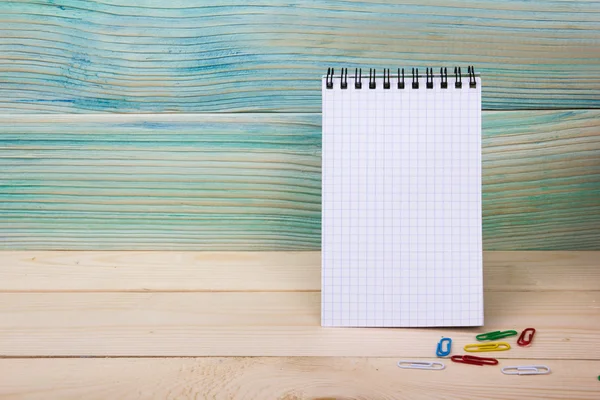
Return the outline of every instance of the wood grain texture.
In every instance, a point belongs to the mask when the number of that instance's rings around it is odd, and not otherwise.
[[[84,252],[62,251],[11,251],[0,253],[0,292],[28,292],[85,291],[105,292],[124,291],[189,291],[204,292],[227,291],[319,291],[321,286],[321,252],[108,252],[104,251]],[[573,291],[600,290],[599,254],[595,252],[484,252],[484,290],[491,292],[523,291],[530,292]]]
[[[600,359],[600,290],[572,292],[486,292],[484,296],[485,308],[485,327],[448,329],[320,328],[320,292],[292,292],[110,293],[0,293],[0,356],[349,356],[394,357],[420,357],[432,355],[441,336],[451,337],[457,350],[474,341],[475,334],[494,330],[536,328],[535,346],[524,348],[515,345],[516,337],[506,340],[514,345],[510,351],[493,353],[500,358]]]
[[[167,4],[153,0],[128,1],[46,0],[0,1],[0,111],[29,113],[50,112],[206,112],[241,111],[320,112],[320,77],[328,67],[420,67],[474,64],[484,77],[483,108],[488,109],[561,108],[598,108],[600,104],[600,3],[592,1],[473,1],[443,0],[382,2],[374,0],[351,1],[315,0],[308,2],[268,0],[253,5],[231,0],[208,4],[202,1],[174,0]]]
[[[336,329],[319,327],[320,301],[318,292],[311,289],[318,271],[318,252],[247,253],[135,252],[0,252],[0,399],[210,398],[347,399],[517,398],[550,399],[593,399],[600,394],[597,377],[600,366],[600,273],[598,252],[486,252],[485,327],[460,329]],[[397,369],[398,359],[430,360],[440,336],[452,336],[454,354],[460,354],[462,346],[473,341],[476,333],[498,329],[520,329],[530,326],[538,328],[533,345],[527,348],[515,346],[508,352],[488,353],[501,359],[498,367],[476,367],[447,362],[446,370],[438,372]],[[553,369],[551,375],[531,377],[501,375],[501,366],[543,364]],[[136,287],[136,277],[142,284],[148,275],[152,281],[164,278],[171,292],[128,293],[101,291]],[[262,356],[310,356],[314,357],[219,357],[243,355]],[[186,275],[199,283],[193,286],[184,281]],[[42,292],[14,292],[18,287]],[[50,292],[56,290],[87,290],[87,292]],[[112,278],[126,283],[106,284]]]
[[[42,115],[34,116],[0,115],[0,130],[0,249],[195,250],[314,250],[320,247],[321,117],[316,114],[263,114],[185,115]],[[484,248],[488,250],[551,249],[597,249],[600,240],[600,111],[561,111],[484,112],[483,120],[483,208]]]
[[[503,376],[498,367],[477,367],[450,363],[443,372],[401,370],[396,366],[397,358],[320,358],[197,358],[175,359],[38,359],[0,360],[0,369],[4,382],[0,387],[0,398],[9,400],[28,399],[100,399],[113,398],[124,399],[273,399],[290,400],[313,399],[387,399],[391,400],[470,399],[592,399],[600,397],[600,386],[596,378],[600,365],[600,361],[543,360],[552,370],[552,374],[544,376]],[[531,365],[531,359],[502,361],[501,366],[515,365]]]

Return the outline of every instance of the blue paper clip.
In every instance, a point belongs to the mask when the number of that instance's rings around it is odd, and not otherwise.
[[[436,351],[436,355],[439,357],[444,357],[449,355],[451,351],[452,339],[450,338],[442,338],[438,344],[437,347]],[[445,351],[443,350],[444,344],[444,342],[447,342],[447,350]]]

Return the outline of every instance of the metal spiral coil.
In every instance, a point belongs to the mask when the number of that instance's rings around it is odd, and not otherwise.
[[[463,89],[462,74],[461,67],[454,67],[454,88],[459,89]],[[447,68],[441,67],[439,75],[440,79],[439,83],[441,89],[449,89]],[[425,89],[434,89],[434,69],[428,67],[426,70],[426,82]],[[334,79],[335,73],[334,68],[328,68],[325,83],[327,89],[334,89]],[[467,70],[469,82],[469,88],[476,88],[477,84],[474,66],[468,66]],[[377,89],[376,68],[369,68],[369,76],[368,89]],[[419,79],[423,77],[419,75],[418,68],[412,68],[412,74],[411,89],[420,89]],[[348,68],[342,68],[339,77],[341,89],[348,89]],[[356,68],[354,78],[354,89],[363,89],[362,80],[362,68]],[[397,79],[397,89],[406,89],[404,68],[398,68]],[[391,84],[390,69],[383,69],[383,89],[391,89]]]

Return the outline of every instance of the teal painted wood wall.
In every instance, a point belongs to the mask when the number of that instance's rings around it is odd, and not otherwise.
[[[600,249],[600,77],[600,3],[584,1],[337,1],[329,0],[295,1],[266,0],[246,5],[235,2],[127,0],[26,0],[0,2],[0,249],[318,249],[320,238],[320,77],[327,67],[432,67],[474,64],[483,77],[484,209],[484,249]]]

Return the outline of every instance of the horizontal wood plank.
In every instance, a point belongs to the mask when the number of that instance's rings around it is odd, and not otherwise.
[[[401,370],[396,366],[397,358],[241,358],[129,359],[0,359],[0,372],[3,377],[0,394],[3,399],[91,399],[117,398],[122,400],[143,398],[162,399],[204,398],[229,399],[277,399],[290,400],[313,399],[386,399],[392,400],[445,399],[556,399],[590,399],[600,397],[600,386],[596,378],[600,365],[600,361],[540,360],[522,359],[503,362],[497,367],[478,367],[449,363],[442,372]],[[551,374],[543,376],[505,376],[500,371],[501,367],[512,365],[526,365],[543,364],[551,368]]]
[[[321,252],[120,252],[94,251],[90,252],[56,251],[10,251],[0,253],[0,292],[10,292],[93,291],[97,292],[130,291],[319,291],[321,286]],[[600,289],[600,252],[554,252],[545,251],[541,252],[484,252],[484,290],[489,291],[585,291]]]
[[[537,329],[534,346],[525,348],[515,345],[515,337],[507,340],[514,345],[510,351],[493,353],[500,358],[527,358],[600,359],[600,291],[562,292],[485,292],[485,327],[448,329],[320,328],[320,294],[315,292],[161,293],[0,293],[0,356],[363,356],[386,357],[431,357],[441,336],[451,337],[457,353],[465,345],[473,342],[477,333],[501,329],[522,329],[533,326]]]
[[[321,118],[318,114],[251,114],[221,115],[0,115],[0,245],[1,250],[15,250],[315,250],[320,248]],[[598,249],[600,240],[600,111],[549,111],[485,112],[483,118],[483,212],[484,246],[485,250],[562,249]]]
[[[268,0],[253,5],[228,0],[209,4],[202,1],[177,0],[164,3],[151,0],[136,1],[40,0],[0,1],[0,111],[35,113],[44,112],[192,112],[253,111],[318,112],[321,106],[319,78],[329,66],[360,68],[436,67],[473,64],[483,77],[483,105],[484,109],[600,108],[600,56],[598,50],[598,21],[600,17],[600,3],[591,1],[473,1],[445,0],[380,2],[373,0],[351,1],[316,0],[297,4],[279,0]]]
[[[321,253],[304,251],[294,252],[191,252],[171,251],[167,252],[105,251],[10,251],[0,253],[0,292],[93,291],[97,292],[126,291],[234,291],[321,291]],[[576,256],[576,260],[568,264],[584,269],[586,264]],[[587,272],[583,271],[578,280],[585,285]],[[585,258],[585,253],[577,253]]]

